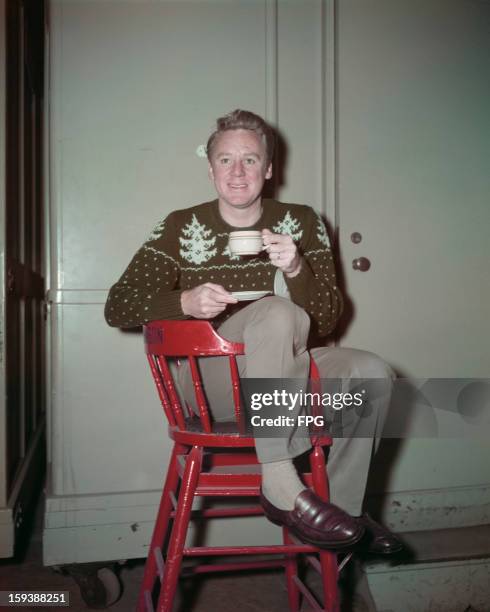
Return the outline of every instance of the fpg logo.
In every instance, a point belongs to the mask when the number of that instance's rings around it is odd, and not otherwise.
[[[304,425],[308,426],[313,425],[316,427],[324,427],[325,421],[323,415],[298,415],[297,420],[299,426]]]

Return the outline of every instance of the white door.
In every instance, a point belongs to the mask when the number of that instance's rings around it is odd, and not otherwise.
[[[338,3],[337,110],[339,236],[344,272],[352,313],[341,344],[374,350],[387,359],[403,377],[487,377],[490,370],[490,349],[488,319],[490,308],[490,252],[488,234],[490,223],[490,121],[490,3],[474,0],[419,0],[408,2],[385,0],[343,0]],[[409,440],[398,446],[397,460],[386,487],[393,491],[482,485],[489,482],[490,447],[482,440]],[[352,261],[365,256],[372,264],[368,271],[353,270]],[[361,242],[352,242],[352,232],[360,233]]]

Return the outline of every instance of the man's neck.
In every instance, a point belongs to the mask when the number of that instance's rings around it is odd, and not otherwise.
[[[260,218],[262,214],[262,202],[260,198],[250,206],[243,209],[232,208],[219,201],[219,212],[224,221],[233,227],[249,227],[255,224]]]

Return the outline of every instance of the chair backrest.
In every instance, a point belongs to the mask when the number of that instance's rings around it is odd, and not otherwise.
[[[202,429],[206,433],[213,433],[209,409],[203,389],[203,385],[197,361],[197,357],[212,356],[228,357],[232,384],[235,416],[239,431],[243,427],[243,413],[241,403],[239,375],[235,356],[244,354],[244,345],[226,340],[219,335],[208,321],[184,320],[162,320],[146,324],[143,328],[146,353],[161,402],[169,424],[183,430],[187,429],[189,413],[187,406],[182,404],[168,359],[184,358],[188,360],[194,388],[195,397]]]

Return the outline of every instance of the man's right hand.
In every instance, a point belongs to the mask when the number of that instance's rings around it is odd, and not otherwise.
[[[181,295],[181,304],[182,310],[185,315],[200,319],[211,319],[221,313],[226,308],[228,304],[235,304],[239,301],[234,297],[220,285],[212,283],[205,283],[192,289],[183,291]]]

